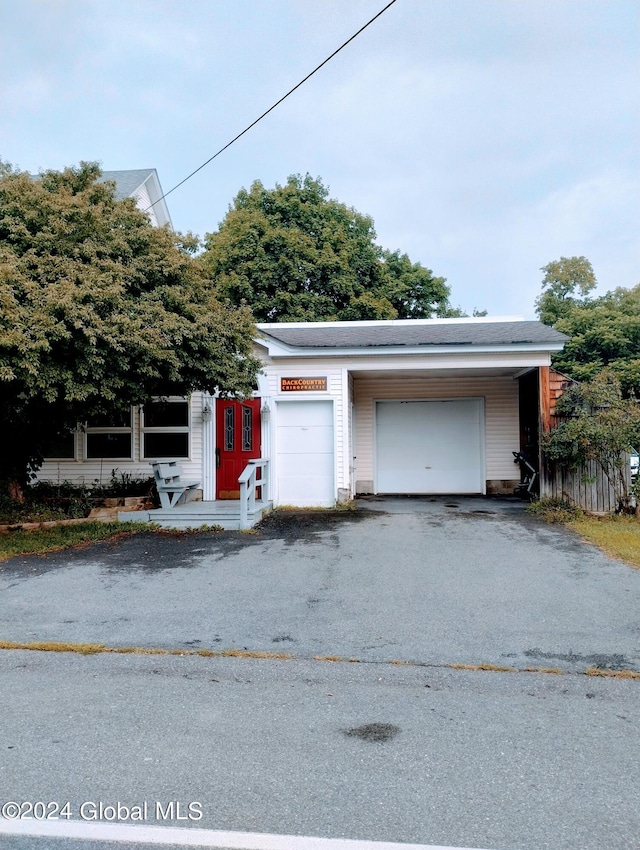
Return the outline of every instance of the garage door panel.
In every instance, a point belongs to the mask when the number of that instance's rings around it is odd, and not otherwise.
[[[279,425],[285,426],[291,424],[298,426],[317,426],[321,425],[333,427],[333,406],[331,402],[323,401],[287,401],[278,403],[278,415]]]
[[[277,459],[277,499],[280,504],[290,504],[300,506],[331,506],[335,503],[333,403],[328,401],[278,402],[276,445]]]
[[[279,430],[281,451],[286,454],[333,453],[333,427],[304,425],[302,426],[282,426]]]
[[[292,505],[298,507],[334,507],[335,499],[327,496],[326,481],[324,477],[290,476],[279,476],[279,505]]]
[[[317,453],[305,455],[302,459],[301,454],[295,454],[279,453],[279,477],[284,476],[294,477],[298,476],[302,478],[309,477],[319,478],[323,476],[333,464],[333,453]]]
[[[378,402],[376,406],[377,466],[377,492],[385,493],[479,493],[484,491],[483,460],[483,407],[479,398],[441,401]]]

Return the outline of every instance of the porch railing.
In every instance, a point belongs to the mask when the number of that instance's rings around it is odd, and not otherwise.
[[[240,530],[251,528],[248,516],[255,511],[256,501],[256,491],[259,487],[261,491],[260,501],[265,502],[269,500],[268,459],[250,459],[238,480],[240,487]],[[261,478],[256,477],[259,469],[261,473]]]

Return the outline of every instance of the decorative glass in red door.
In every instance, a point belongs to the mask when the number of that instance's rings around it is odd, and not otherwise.
[[[232,400],[218,399],[216,403],[216,499],[238,499],[240,495],[238,479],[246,466],[248,460],[261,457],[260,399],[255,398],[241,402]]]

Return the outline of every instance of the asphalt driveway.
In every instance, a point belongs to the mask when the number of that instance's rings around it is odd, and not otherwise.
[[[608,557],[567,530],[551,527],[529,515],[518,500],[469,498],[373,499],[360,501],[356,512],[272,514],[255,533],[176,535],[147,534],[72,551],[13,559],[0,565],[0,639],[15,641],[60,641],[102,643],[113,646],[230,649],[290,653],[299,657],[336,656],[364,661],[410,661],[433,665],[457,663],[579,670],[595,665],[603,668],[640,670],[640,571]]]

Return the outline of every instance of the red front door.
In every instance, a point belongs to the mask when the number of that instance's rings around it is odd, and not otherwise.
[[[245,467],[248,460],[261,457],[260,399],[255,398],[241,402],[232,400],[216,399],[216,499],[238,499],[240,495],[238,479]]]

